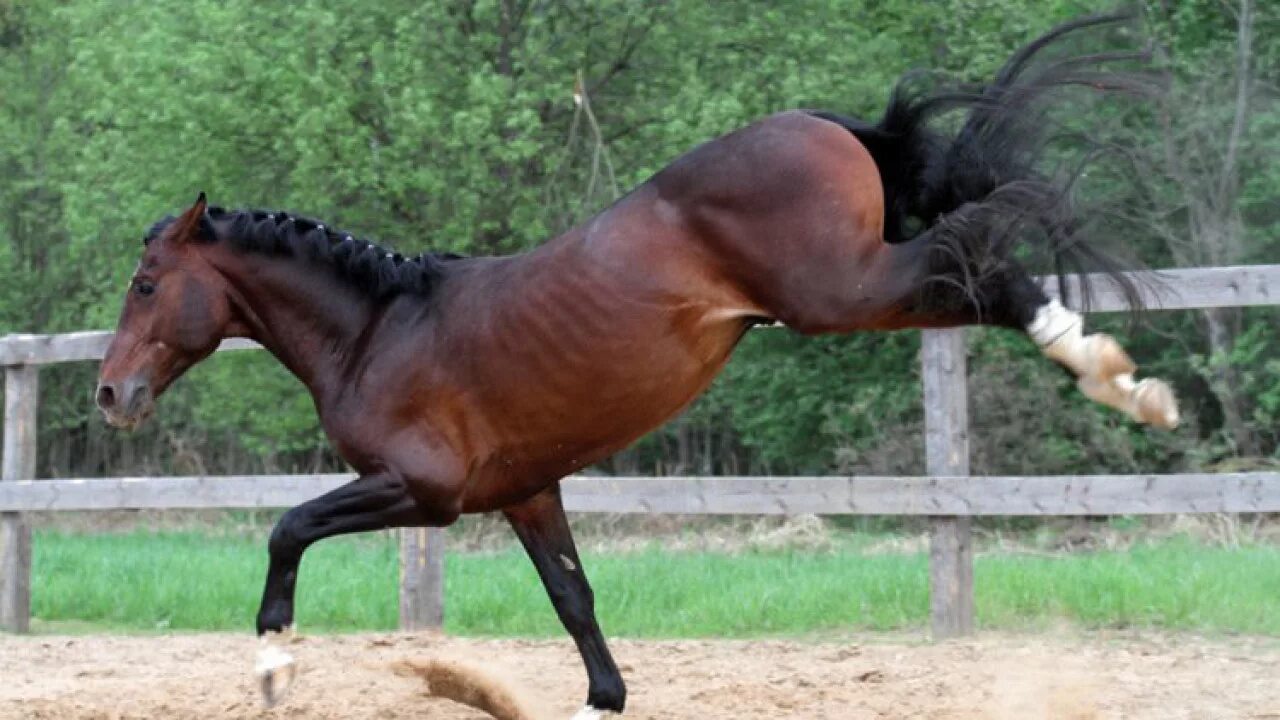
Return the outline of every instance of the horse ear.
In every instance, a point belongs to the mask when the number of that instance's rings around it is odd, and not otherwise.
[[[202,190],[193,205],[176,220],[174,230],[170,237],[180,242],[185,242],[189,240],[210,240],[214,238],[212,224],[207,212],[207,204],[206,195]]]

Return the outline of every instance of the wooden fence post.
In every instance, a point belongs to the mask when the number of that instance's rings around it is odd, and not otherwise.
[[[436,629],[443,627],[444,607],[444,566],[446,534],[443,528],[403,528],[401,532],[400,617],[400,629],[405,630]]]
[[[0,481],[34,479],[36,470],[38,387],[38,366],[10,366],[5,368],[5,402],[3,444],[3,462],[0,468]],[[21,512],[0,513],[0,629],[23,634],[30,629],[31,537],[30,529]]]
[[[927,473],[936,476],[967,476],[969,472],[969,455],[965,334],[963,329],[925,330],[922,335],[922,374],[924,389]],[[934,639],[940,639],[968,634],[973,631],[974,617],[973,588],[973,560],[969,517],[938,516],[931,518],[930,558],[931,623]]]

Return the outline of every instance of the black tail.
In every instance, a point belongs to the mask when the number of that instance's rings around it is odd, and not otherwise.
[[[1112,49],[1084,54],[1063,53],[1062,47],[1095,38],[1113,47],[1116,35],[1131,23],[1128,14],[1086,17],[1060,25],[1015,53],[988,85],[973,88],[943,83],[924,73],[907,74],[896,87],[883,117],[874,125],[820,111],[812,114],[845,127],[867,147],[881,172],[885,195],[885,241],[899,243],[929,232],[931,280],[922,302],[939,309],[970,303],[984,313],[994,299],[982,297],[989,280],[1024,262],[1042,264],[1029,256],[1038,253],[1059,277],[1068,272],[1101,272],[1110,276],[1135,309],[1140,307],[1140,295],[1122,271],[1126,265],[1089,242],[1071,190],[1086,161],[1097,157],[1101,149],[1076,127],[1079,116],[1070,116],[1051,100],[1065,98],[1071,88],[1146,97],[1160,88],[1157,76],[1146,67],[1146,50]],[[1043,169],[1049,144],[1061,140],[1087,145],[1076,167],[1054,173]],[[969,113],[957,131],[945,132],[930,125],[935,118],[956,109]],[[1080,301],[1088,303],[1087,285]]]

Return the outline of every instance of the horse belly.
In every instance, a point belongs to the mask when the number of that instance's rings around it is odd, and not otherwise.
[[[634,335],[621,333],[598,339],[590,358],[573,351],[561,355],[559,369],[535,382],[506,384],[508,401],[488,415],[486,452],[468,484],[464,512],[495,510],[532,496],[555,480],[609,457],[676,415],[703,392],[722,368],[748,325],[738,320],[717,319],[714,311],[705,311],[682,322],[677,321],[662,331],[633,327]]]

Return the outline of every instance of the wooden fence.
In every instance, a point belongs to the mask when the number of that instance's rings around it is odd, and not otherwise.
[[[967,633],[973,628],[973,592],[970,518],[985,515],[1089,515],[1280,511],[1280,472],[1214,474],[970,477],[964,330],[925,331],[921,351],[926,419],[927,477],[571,477],[564,482],[566,507],[573,512],[730,514],[919,515],[931,517],[931,611],[935,638]],[[4,441],[0,494],[0,628],[24,633],[30,620],[31,533],[21,514],[26,511],[100,510],[130,508],[272,508],[292,506],[350,480],[350,474],[35,480],[39,367],[44,364],[101,359],[110,340],[110,332],[81,332],[57,335],[10,335],[0,339],[0,365],[5,367]],[[1145,299],[1153,309],[1180,310],[1219,307],[1280,305],[1280,265],[1169,270],[1157,274],[1165,282]],[[426,528],[401,532],[400,617],[403,628],[438,626],[443,618],[444,532]],[[1093,311],[1121,311],[1126,306],[1116,293],[1104,291],[1097,294]],[[223,343],[222,350],[253,349],[258,345],[238,340]]]

